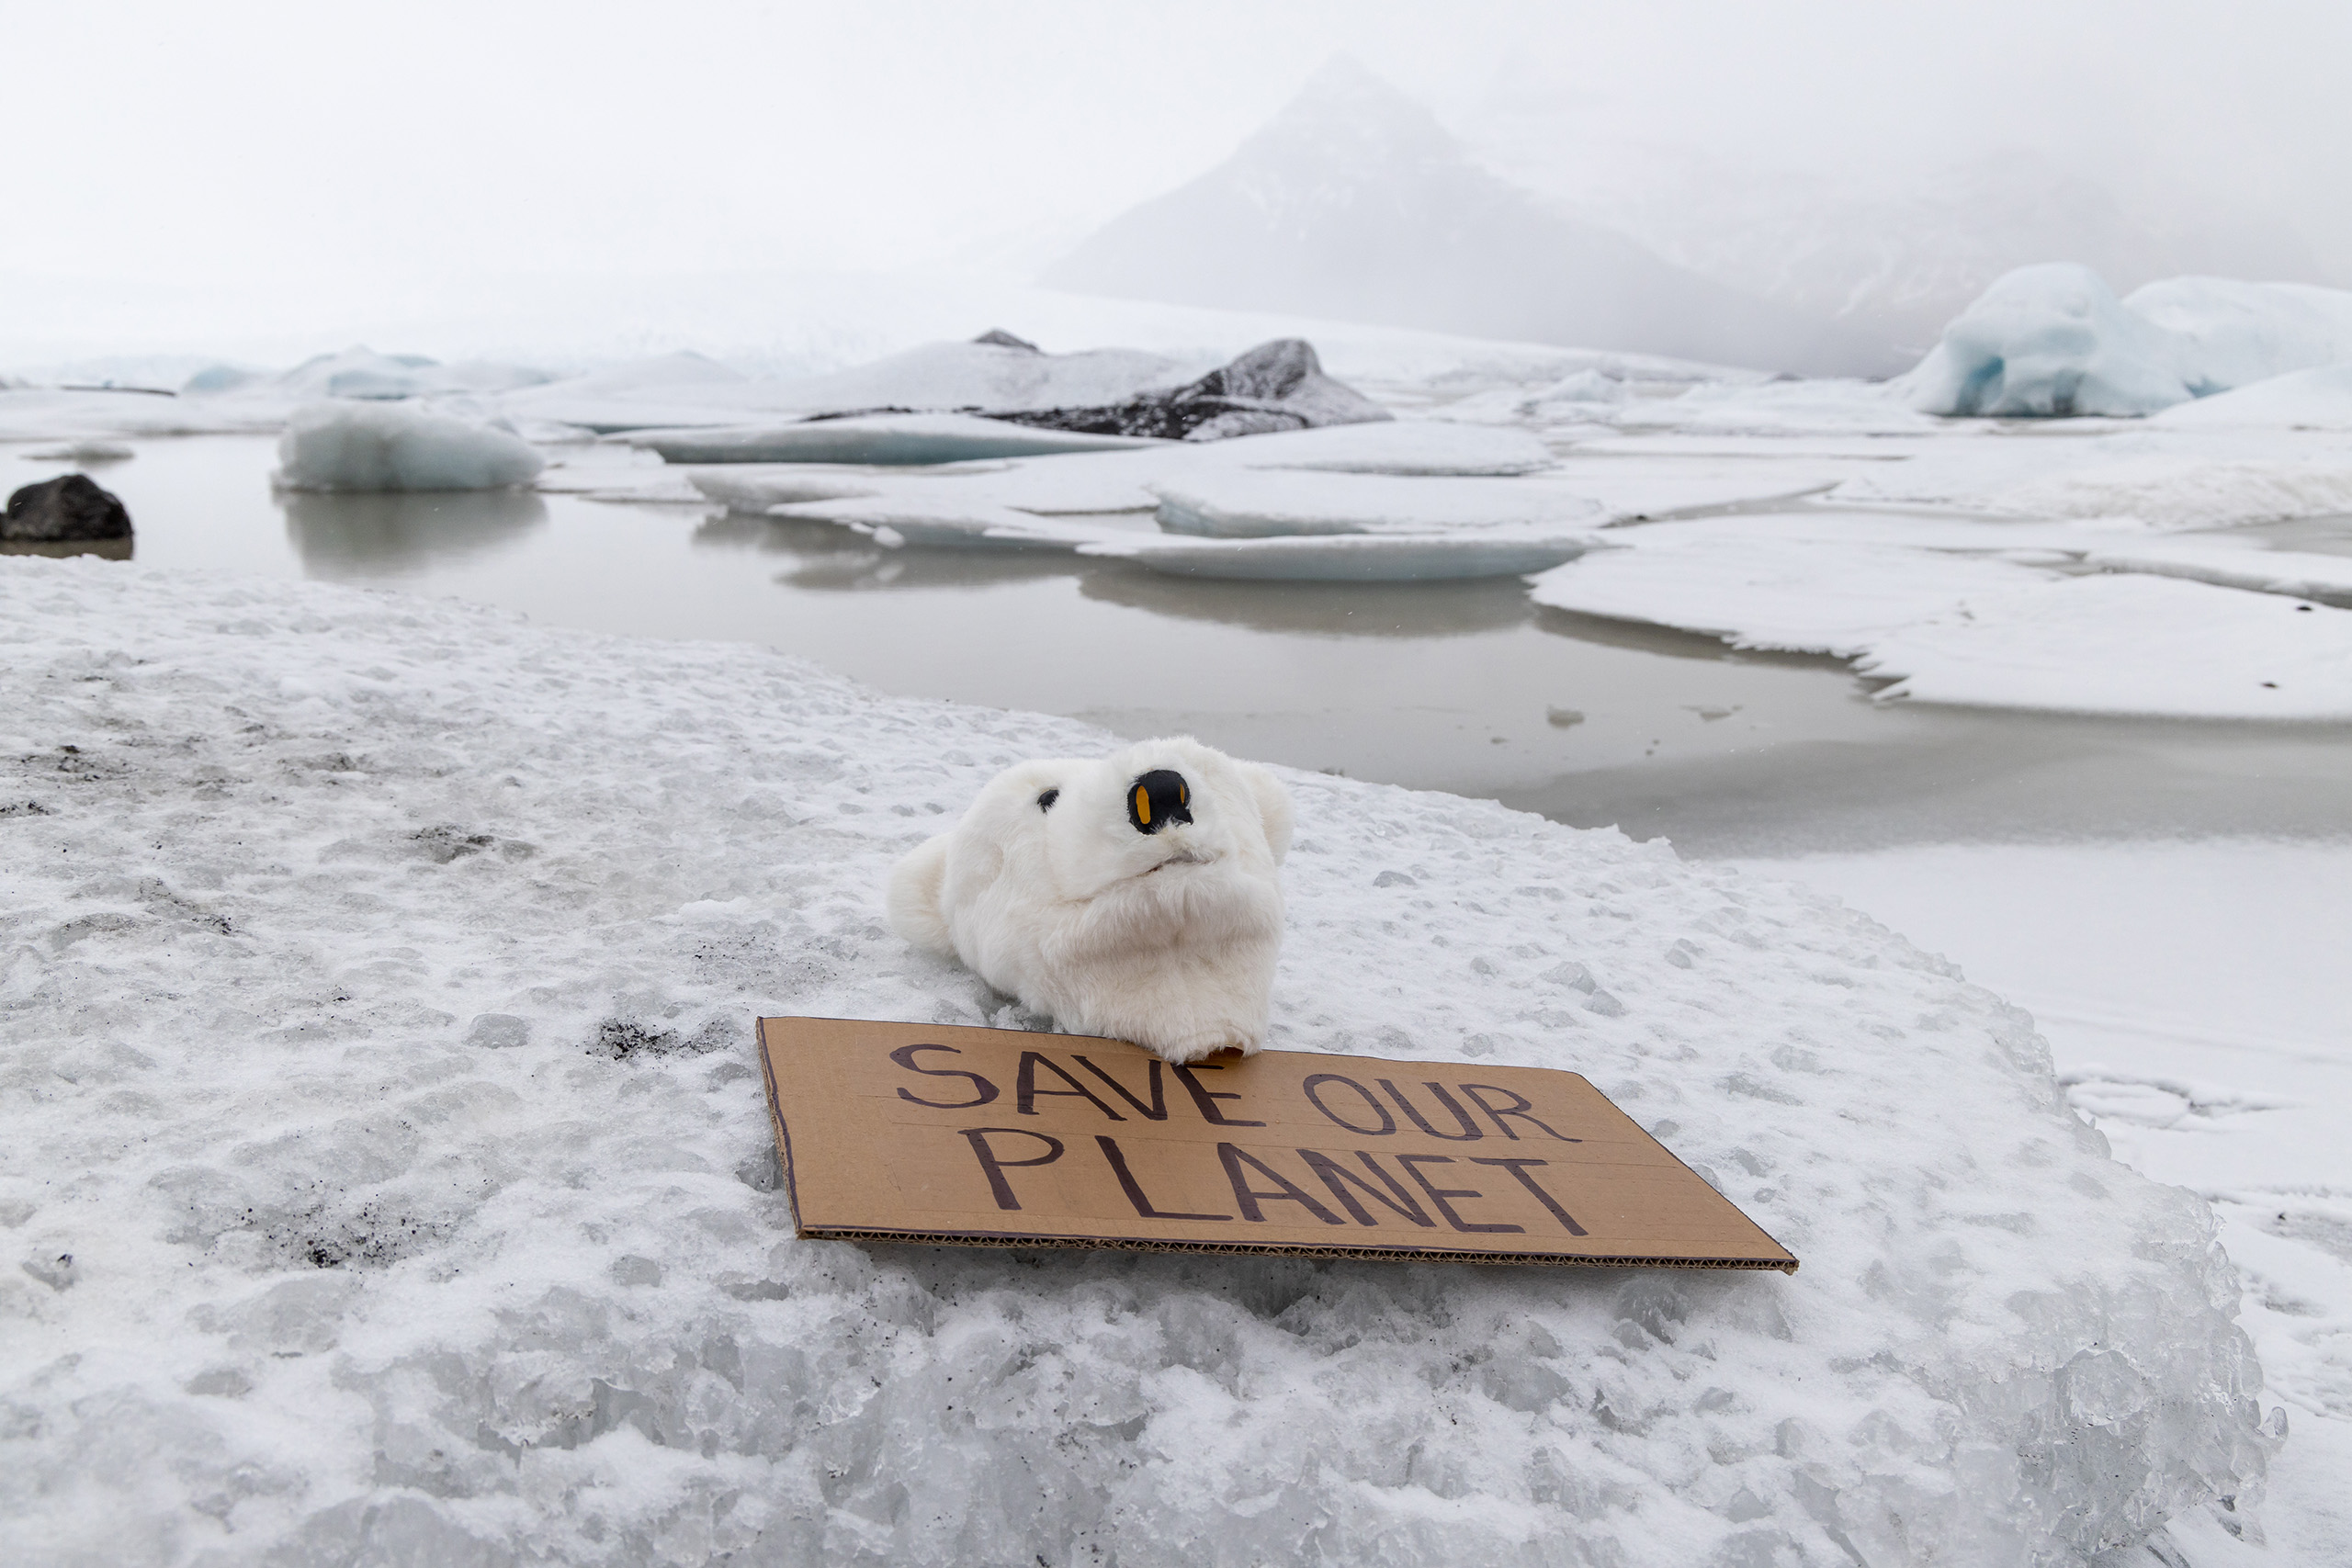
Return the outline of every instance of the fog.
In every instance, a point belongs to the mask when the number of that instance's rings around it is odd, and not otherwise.
[[[0,226],[1,347],[16,352],[252,345],[273,329],[334,333],[337,322],[495,295],[518,278],[772,272],[948,271],[1027,278],[1120,212],[1209,170],[1340,51],[1428,106],[1487,167],[1702,267],[1736,231],[1686,231],[1694,214],[1749,226],[1829,198],[1931,197],[1966,160],[2017,151],[2110,194],[2130,217],[2115,231],[2162,271],[2173,254],[2143,232],[2226,241],[2216,265],[2352,283],[2352,218],[2335,198],[2352,176],[2352,125],[2337,71],[2352,51],[2352,13],[2323,4],[1910,6],[1678,5],[1198,5],[1180,10],[1091,6],[457,5],[11,7],[10,221]]]

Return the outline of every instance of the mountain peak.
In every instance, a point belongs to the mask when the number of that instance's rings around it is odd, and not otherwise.
[[[1464,156],[1461,146],[1426,107],[1344,51],[1326,59],[1290,102],[1240,146],[1236,158],[1251,161],[1271,157],[1287,164],[1307,157],[1321,162],[1342,161],[1366,167],[1398,160],[1459,162]]]

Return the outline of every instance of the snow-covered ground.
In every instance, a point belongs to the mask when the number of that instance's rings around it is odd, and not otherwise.
[[[2320,1564],[2352,1562],[2352,838],[2337,840],[1919,846],[1870,853],[1738,862],[1752,874],[1795,878],[1892,924],[2030,1011],[2052,1046],[2070,1102],[2108,1135],[2119,1157],[2154,1178],[2195,1190],[2213,1204],[2245,1288],[2243,1321],[2257,1344],[2269,1393],[2288,1408],[2292,1437],[2272,1469],[2267,1554],[2209,1546],[2194,1554],[2199,1568],[2240,1562]]]
[[[86,560],[0,567],[6,857],[0,1215],[20,1266],[4,1278],[0,1504],[32,1561],[654,1561],[1127,1562],[2068,1562],[2177,1522],[2191,1540],[2245,1527],[2276,1435],[2204,1202],[2132,1174],[2068,1108],[2026,1018],[1878,925],[1794,887],[1460,799],[1302,774],[1275,1044],[1581,1069],[1804,1259],[1792,1280],[860,1249],[790,1239],[750,1050],[749,1018],[782,1010],[1031,1024],[956,967],[911,954],[879,920],[883,869],[1010,758],[1106,745],[1071,722],[880,696],[760,649],[549,632],[467,605]]]
[[[2223,1492],[2267,1444],[2179,1391],[2230,1382],[2218,1313],[2239,1307],[2290,1422],[2256,1548],[2200,1505],[2167,1528],[2193,1564],[2352,1562],[2339,1478],[2352,1464],[2342,983],[2348,856],[2341,841],[1933,845],[1716,869],[1456,801],[1301,776],[1308,808],[1358,837],[1306,830],[1281,1044],[1581,1066],[1806,1258],[1777,1327],[1733,1286],[1254,1267],[1215,1278],[1133,1259],[1027,1264],[802,1248],[778,1234],[739,1025],[758,1009],[1004,1018],[967,979],[911,964],[874,921],[876,868],[1006,756],[1102,744],[1069,722],[879,698],[770,653],[545,634],[456,606],[141,568],[1,562],[1,728],[24,782],[0,799],[12,1049],[0,1221],[23,1255],[0,1296],[14,1456],[0,1500],[53,1557],[340,1561],[368,1550],[458,1560],[485,1540],[568,1560],[695,1560],[713,1553],[1025,1562],[1193,1534],[1207,1555],[1539,1561],[1699,1562],[2036,1561],[2027,1541],[2140,1520],[2177,1458]],[[578,377],[351,353],[181,395],[0,389],[0,436],[46,447],[130,440],[143,471],[169,432],[274,430],[310,399],[401,396],[511,422],[554,459],[530,492],[439,520],[481,548],[596,511],[580,496],[731,508],[703,529],[761,590],[753,537],[849,530],[858,587],[1148,566],[1162,585],[1089,578],[1067,621],[1139,603],[1211,621],[1187,575],[1418,579],[1535,570],[1538,606],[1839,659],[1872,682],[1855,726],[1976,707],[2268,722],[2178,728],[2261,754],[2352,716],[2352,401],[2341,365],[2278,375],[2141,420],[1939,421],[1906,389],[1028,294],[1154,355],[1095,367],[1152,385],[1292,331],[1402,417],[1376,426],[910,469],[842,464],[634,465],[555,416],[628,402],[707,425],[812,407],[808,385],[674,354]],[[2075,1141],[2018,1021],[1873,927],[1758,876],[1836,890],[2038,1015],[2069,1099],[2138,1170],[2205,1198],[2244,1278],[2206,1271],[2197,1220]],[[1534,728],[1633,748],[1679,721],[1722,751],[1717,788],[1780,789],[1768,726],[1712,691],[1643,714],[1598,691]],[[419,558],[412,502],[289,499],[282,530],[322,573],[370,541]],[[2141,1370],[2062,1361],[2102,1270],[2153,1292],[2103,1328]],[[1316,652],[1381,701],[1416,695],[1407,640]],[[2007,770],[2064,792],[2077,778],[1953,744],[1938,790]],[[2088,1483],[2117,1438],[2156,1464],[2128,1499]],[[2052,809],[1945,829],[1978,841],[2084,826]],[[1189,674],[1231,686],[1278,649],[1236,644]],[[1848,1190],[1860,1156],[1950,1186]],[[1397,713],[1387,777],[1439,718]],[[1508,574],[1476,603],[1497,625],[1527,613]],[[840,381],[865,398],[922,356]],[[1165,660],[1160,628],[1105,660]],[[1565,801],[1595,778],[1533,763]],[[1181,706],[1145,670],[1135,702]],[[1625,767],[1612,800],[1660,788]]]

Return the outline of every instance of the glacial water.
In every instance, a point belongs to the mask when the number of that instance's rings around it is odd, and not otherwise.
[[[1536,608],[1516,580],[1410,585],[1275,584],[1187,580],[1064,555],[882,548],[835,528],[728,514],[710,505],[616,503],[528,491],[340,496],[273,492],[269,437],[197,437],[138,442],[136,458],[92,469],[132,511],[138,563],[324,580],[491,604],[543,623],[612,633],[752,643],[817,660],[888,692],[1082,716],[1130,737],[1184,730],[1234,751],[1307,769],[1504,800],[1581,827],[1613,823],[1701,853],[1779,854],[1928,841],[2332,834],[2352,829],[2352,728],[2086,718],[1873,703],[1870,685],[1838,660],[1737,653],[1707,637]],[[562,448],[568,464],[641,461],[622,448]],[[57,462],[15,460],[12,486],[66,470]]]

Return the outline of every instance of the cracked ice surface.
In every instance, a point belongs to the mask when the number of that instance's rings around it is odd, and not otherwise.
[[[1478,803],[1303,774],[1276,1045],[1580,1069],[1804,1258],[1795,1278],[859,1248],[791,1238],[747,1029],[760,1011],[1021,1021],[963,971],[913,955],[881,923],[882,871],[1011,758],[1106,744],[1073,722],[874,695],[806,664],[756,650],[553,633],[458,604],[89,562],[11,561],[2,570],[0,1012],[0,1229],[18,1266],[0,1271],[0,1503],[17,1550],[41,1561],[1068,1562],[1604,1562],[1624,1564],[2070,1563],[2219,1495],[2252,1503],[2272,1439],[2256,1426],[2258,1380],[2204,1203],[2120,1168],[2066,1105],[2028,1019],[1869,920],[1806,892]]]

